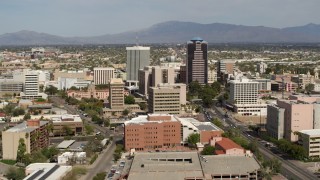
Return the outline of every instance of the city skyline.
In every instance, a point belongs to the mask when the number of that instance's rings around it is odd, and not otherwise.
[[[2,23],[0,34],[16,32],[22,30],[28,30],[46,33],[63,36],[92,36],[106,34],[115,34],[128,31],[143,29],[158,23],[175,20],[201,23],[205,24],[218,22],[222,23],[237,24],[253,26],[265,26],[278,28],[302,25],[310,23],[320,24],[319,16],[320,12],[316,10],[320,6],[320,1],[312,0],[303,1],[295,0],[284,0],[280,2],[275,0],[263,1],[243,0],[235,1],[229,0],[221,2],[214,0],[206,0],[201,3],[189,0],[183,2],[175,1],[174,2],[166,0],[160,1],[117,1],[112,0],[108,1],[94,0],[92,1],[76,0],[61,1],[63,0],[51,1],[30,0],[22,1],[13,0],[0,2],[0,19]]]

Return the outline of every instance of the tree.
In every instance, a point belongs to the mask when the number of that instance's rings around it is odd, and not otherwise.
[[[141,110],[145,110],[147,106],[146,107],[146,103],[140,103],[137,105],[139,105]]]
[[[124,102],[125,100],[125,104],[134,104],[135,102],[134,96],[130,95],[128,96],[126,96]]]
[[[62,127],[62,131],[64,135],[65,134],[67,136],[73,135],[74,134],[72,130],[69,126],[65,125]]]
[[[58,89],[55,87],[51,85],[47,86],[49,87],[46,87],[44,92],[47,94],[52,95],[54,95],[58,93]]]
[[[188,88],[190,95],[195,96],[196,96],[200,93],[198,92],[201,92],[202,88],[198,81],[193,81],[189,83]]]
[[[97,174],[95,174],[97,175],[93,177],[93,180],[104,180],[106,176],[106,172],[102,172]]]
[[[88,124],[86,124],[85,127],[86,134],[90,134],[89,135],[93,133],[94,131],[93,127]]]
[[[16,157],[17,162],[24,163],[26,151],[26,146],[25,142],[23,138],[20,138],[19,141],[19,143],[17,151],[17,159]]]
[[[314,84],[310,84],[312,83],[305,85],[305,89],[307,92],[308,93],[309,93],[314,90]]]
[[[212,121],[212,123],[219,127],[220,128],[224,127],[223,126],[222,122],[218,119],[217,118],[213,118]]]
[[[125,116],[127,116],[128,115],[130,111],[128,109],[124,109],[126,110],[123,110],[122,114]]]
[[[104,123],[103,119],[101,118],[97,115],[93,115],[92,117],[92,121],[100,125]]]
[[[215,147],[208,145],[209,146],[205,146],[203,150],[201,152],[202,155],[214,155]]]
[[[12,115],[15,116],[24,115],[25,113],[24,109],[20,108],[17,108],[13,110]]]
[[[200,134],[196,133],[193,133],[189,135],[187,139],[187,142],[191,145],[195,147],[196,145],[196,143],[200,142]]]
[[[39,98],[35,101],[38,102],[46,102],[46,100],[42,98]]]
[[[110,119],[105,119],[104,121],[104,125],[105,127],[109,127],[110,125]]]
[[[213,82],[211,86],[213,90],[219,93],[221,92],[221,84],[217,81],[214,82],[214,84]]]
[[[20,168],[10,167],[6,173],[6,178],[8,179],[17,180],[21,180],[25,178],[25,172],[23,168]]]
[[[70,90],[79,90],[77,87],[73,86],[68,89]]]
[[[28,114],[25,114],[23,120],[27,120],[31,119],[31,117],[30,113],[26,113]]]

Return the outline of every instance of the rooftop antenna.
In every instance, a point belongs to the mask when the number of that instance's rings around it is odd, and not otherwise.
[[[136,34],[136,46],[139,46],[139,41],[137,33]]]

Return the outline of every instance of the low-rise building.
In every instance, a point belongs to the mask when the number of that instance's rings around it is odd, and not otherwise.
[[[16,160],[18,147],[20,138],[21,139],[23,139],[26,146],[26,153],[32,153],[39,149],[48,147],[49,143],[49,132],[48,128],[49,124],[49,121],[32,120],[28,120],[21,123],[7,130],[2,132],[2,137],[3,155],[3,159],[7,159]]]
[[[28,179],[36,180],[40,180],[44,179],[49,180],[61,180],[72,170],[72,166],[62,166],[55,163],[33,163],[29,165],[28,165],[25,170],[25,173],[27,177],[24,178],[24,180],[30,180]]]
[[[86,152],[64,152],[64,153],[58,156],[58,164],[72,164],[76,163],[77,164],[81,164],[85,163],[86,159]]]
[[[305,130],[299,131],[298,136],[299,134],[299,139],[298,141],[303,147],[307,153],[308,157],[313,158],[320,158],[320,129],[312,129],[310,130]]]
[[[245,154],[245,150],[241,146],[237,144],[233,141],[228,138],[220,137],[218,137],[218,140],[214,140],[215,144],[214,145],[216,149],[215,152],[216,155],[223,155],[240,156],[244,156]],[[217,139],[216,137],[215,139]]]
[[[125,149],[129,151],[134,148],[137,151],[143,151],[159,149],[165,149],[174,147],[181,146],[181,124],[173,115],[157,114],[150,114],[143,116],[139,116],[128,121],[123,124],[125,124],[124,129],[124,133]]]

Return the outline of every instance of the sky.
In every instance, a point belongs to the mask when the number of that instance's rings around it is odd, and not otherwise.
[[[258,26],[278,27],[279,28],[304,25],[310,23],[320,24],[320,0],[0,0],[0,34],[16,32],[22,30],[28,30],[46,33],[63,36],[93,36],[107,34],[113,34],[135,30],[144,29],[158,23],[175,20],[201,23],[206,24],[218,22],[223,23]]]

